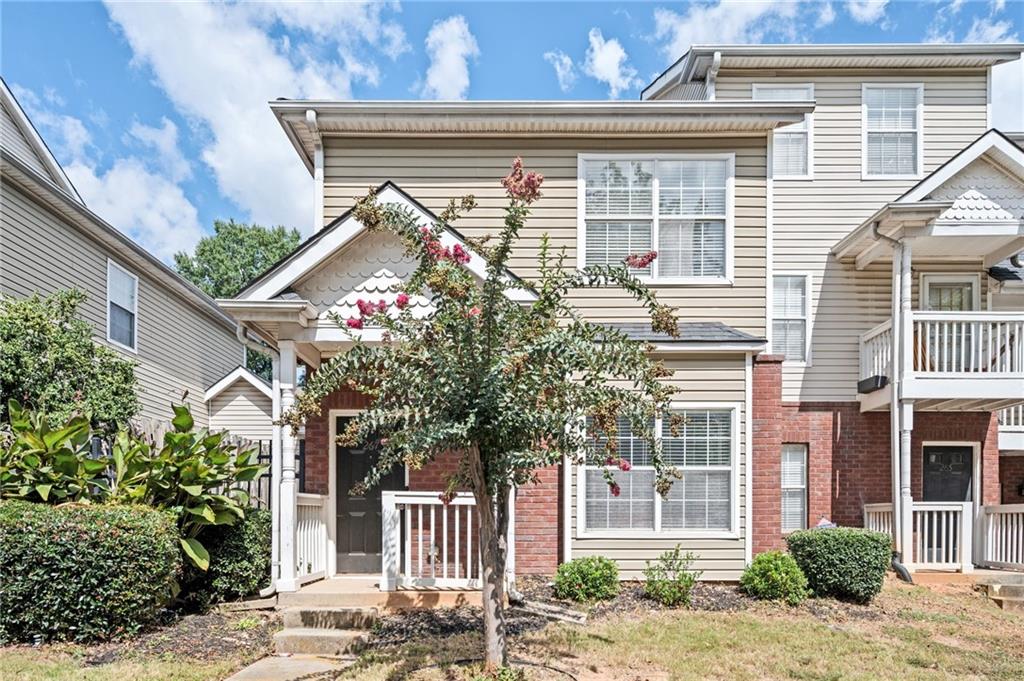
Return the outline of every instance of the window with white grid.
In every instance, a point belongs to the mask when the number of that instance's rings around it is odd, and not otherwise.
[[[679,282],[724,279],[731,276],[731,186],[733,163],[731,154],[715,156],[650,158],[589,158],[582,160],[583,205],[581,209],[583,237],[579,245],[584,265],[620,265],[627,256],[657,250],[658,258],[644,269],[631,268],[631,273],[656,280]]]
[[[807,446],[803,444],[784,444],[782,450],[781,473],[781,518],[782,530],[785,533],[807,528]]]
[[[807,362],[808,306],[808,276],[803,274],[785,274],[773,276],[773,299],[772,348],[774,353],[784,355],[787,361]]]
[[[778,128],[772,134],[772,174],[776,179],[809,178],[812,174],[812,114],[805,114],[803,121]],[[754,84],[753,89],[754,100],[773,101],[806,101],[814,99],[814,89],[812,84],[790,84],[770,85]]]
[[[733,529],[734,494],[735,434],[736,409],[702,409],[672,409],[682,419],[673,432],[672,421],[668,416],[657,418],[652,425],[656,437],[661,439],[664,463],[678,469],[683,478],[675,481],[668,495],[664,498],[654,490],[655,474],[646,442],[633,432],[627,419],[620,418],[617,427],[618,455],[631,463],[631,470],[623,471],[616,465],[609,468],[620,494],[614,496],[604,478],[605,467],[591,459],[583,467],[584,525],[586,532],[625,531],[664,533],[705,532],[709,531],[728,532]],[[604,442],[598,441],[596,451],[602,456]]]
[[[863,89],[864,151],[864,175],[868,177],[917,177],[921,171],[921,112],[923,87],[919,85],[865,85]]]

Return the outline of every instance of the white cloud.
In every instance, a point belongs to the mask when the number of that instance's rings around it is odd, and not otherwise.
[[[424,43],[430,60],[421,94],[424,98],[448,100],[464,99],[469,89],[470,81],[468,61],[480,55],[480,50],[465,18],[460,15],[455,15],[443,20],[434,21]]]
[[[35,125],[46,131],[45,140],[57,158],[75,160],[84,158],[92,145],[91,135],[80,119],[54,111],[46,106],[41,98],[33,91],[13,83],[11,88],[19,102]],[[54,96],[43,94],[47,102],[56,106],[63,106],[63,101],[54,92]]]
[[[643,84],[637,77],[637,71],[627,64],[628,55],[618,40],[614,38],[606,40],[599,28],[592,28],[589,33],[589,44],[582,69],[584,73],[608,85],[610,98],[615,99],[622,92]]]
[[[157,152],[157,161],[170,179],[174,182],[180,182],[191,177],[192,171],[190,164],[181,151],[178,145],[178,133],[177,126],[164,116],[160,127],[147,126],[137,121],[133,122],[129,130],[129,136],[134,139]]]
[[[116,160],[108,171],[100,171],[82,161],[76,161],[64,169],[90,209],[159,258],[169,263],[176,252],[184,250],[189,251],[203,234],[196,209],[183,193],[182,189],[169,178],[149,171],[138,158],[122,158]]]
[[[1013,24],[1009,21],[991,18],[979,17],[974,20],[964,39],[968,43],[990,43],[1013,42],[1017,39],[1017,34],[1013,30]]]
[[[577,79],[577,73],[572,58],[560,50],[546,52],[543,56],[545,60],[552,65],[555,71],[559,86],[562,92],[567,92],[571,90]]]
[[[816,28],[821,28],[832,24],[836,18],[836,13],[831,2],[825,2],[820,5],[815,25]]]
[[[376,3],[139,3],[107,2],[108,12],[127,40],[136,66],[150,69],[154,80],[202,140],[201,158],[214,174],[219,191],[248,213],[249,219],[265,224],[286,224],[310,232],[311,178],[267,106],[267,101],[280,97],[305,98],[350,98],[354,82],[377,83],[379,74],[371,56],[375,51],[392,58],[409,49],[401,27],[383,17],[394,6]]]
[[[863,24],[871,24],[876,22],[884,17],[887,5],[889,0],[847,0],[846,4],[846,8],[851,17],[856,21]]]
[[[792,23],[797,15],[799,4],[794,2],[773,2],[769,0],[751,0],[746,2],[732,3],[722,1],[714,5],[691,5],[683,15],[664,8],[656,8],[654,12],[656,40],[664,41],[662,48],[668,60],[676,60],[694,44],[721,43],[759,43],[768,32],[780,32],[794,40]]]

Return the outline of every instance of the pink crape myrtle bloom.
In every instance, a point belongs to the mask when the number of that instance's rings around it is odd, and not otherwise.
[[[657,257],[657,251],[650,251],[645,254],[633,254],[626,257],[624,261],[629,267],[637,269],[643,269],[649,266]]]
[[[473,306],[468,312],[468,316],[473,317],[477,316],[481,314],[481,309],[477,306]]]
[[[620,486],[616,483],[612,483],[610,486],[610,492],[612,496],[616,497],[620,496],[621,492]]]
[[[516,157],[513,161],[511,172],[502,179],[502,184],[505,188],[507,195],[511,198],[520,200],[527,204],[534,202],[541,196],[540,187],[544,179],[543,175],[532,171],[524,173],[522,158]]]
[[[625,472],[630,471],[632,467],[630,462],[623,458],[618,459],[618,465],[619,469]]]
[[[405,309],[410,303],[410,296],[404,292],[398,294],[396,298],[395,304],[398,309],[401,310]]]
[[[360,318],[350,318],[346,320],[346,324],[348,328],[355,329],[363,329],[363,320]]]

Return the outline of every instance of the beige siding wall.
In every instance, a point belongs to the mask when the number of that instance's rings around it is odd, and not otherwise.
[[[208,419],[203,394],[210,385],[244,361],[242,347],[230,329],[170,292],[155,278],[122,259],[113,259],[139,277],[138,354],[117,350],[136,362],[142,418],[166,421],[172,416],[169,404],[179,401],[185,390],[197,422],[205,426]],[[6,179],[0,209],[0,294],[26,297],[35,292],[50,294],[60,289],[77,287],[89,295],[81,310],[82,316],[93,325],[98,342],[106,343],[106,271],[108,254],[101,245],[73,226],[54,216]]]
[[[986,74],[984,70],[966,72],[884,72],[839,74],[778,72],[755,74],[748,72],[720,72],[716,92],[718,99],[751,99],[753,83],[814,83],[817,106],[814,116],[814,180],[775,180],[773,196],[773,270],[812,273],[812,365],[806,368],[784,365],[784,395],[788,400],[854,400],[858,357],[857,336],[887,318],[889,306],[888,266],[861,273],[829,256],[831,247],[885,203],[895,199],[917,182],[913,180],[861,180],[861,87],[864,82],[924,83],[923,142],[923,166],[927,175],[986,131]],[[980,262],[953,266],[980,272]],[[926,267],[921,263],[915,263],[916,271]]]
[[[272,433],[272,400],[245,380],[238,380],[212,399],[209,405],[210,423],[211,430],[218,431],[225,430],[236,436],[255,441],[270,440]]]
[[[44,165],[14,121],[12,114],[4,104],[0,103],[0,138],[4,147],[17,155],[33,169],[46,177],[50,176]]]
[[[434,212],[442,211],[450,198],[470,193],[478,197],[479,207],[455,227],[469,236],[480,236],[499,227],[505,200],[499,179],[507,173],[512,156],[522,156],[528,168],[545,174],[544,196],[537,205],[511,261],[512,269],[528,278],[536,274],[538,250],[542,234],[549,234],[554,248],[566,248],[571,264],[575,264],[577,220],[577,155],[581,153],[666,152],[709,152],[736,151],[736,183],[735,280],[733,286],[659,286],[659,299],[678,307],[684,320],[718,320],[758,336],[765,334],[765,140],[761,138],[683,138],[656,140],[607,140],[585,139],[541,140],[438,140],[327,138],[325,150],[325,223],[347,210],[369,188],[390,179]],[[574,293],[574,302],[590,319],[602,321],[640,319],[645,313],[621,292],[609,290],[592,290]]]
[[[705,538],[667,535],[663,538],[630,538],[627,531],[617,538],[579,538],[577,534],[579,469],[574,467],[571,481],[570,510],[571,551],[573,557],[600,555],[616,560],[624,578],[640,577],[646,561],[655,559],[662,553],[680,544],[684,551],[693,551],[699,555],[694,567],[704,571],[704,580],[737,580],[744,567],[744,550],[747,528],[746,504],[747,448],[746,431],[747,415],[743,406],[746,394],[745,359],[743,355],[722,355],[667,358],[664,363],[675,372],[671,380],[677,387],[676,401],[699,403],[720,403],[724,406],[738,405],[739,444],[734,450],[739,458],[738,475],[739,496],[734,499],[740,510],[739,536],[735,538]]]

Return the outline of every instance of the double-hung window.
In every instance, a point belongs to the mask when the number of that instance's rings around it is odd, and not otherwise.
[[[682,418],[674,430],[669,416],[659,417],[652,424],[655,436],[661,440],[664,465],[675,467],[682,475],[664,498],[655,491],[655,472],[646,441],[633,432],[627,419],[620,417],[617,429],[617,455],[632,464],[629,472],[612,465],[609,470],[619,490],[619,495],[613,494],[604,477],[605,467],[593,459],[603,456],[603,442],[598,442],[596,455],[592,455],[581,469],[581,533],[648,534],[730,534],[735,532],[737,457],[737,407],[703,408],[679,407],[669,411]]]
[[[781,531],[785,533],[807,528],[807,446],[803,444],[784,444],[782,450],[781,473],[781,488],[782,492],[781,507]]]
[[[108,341],[133,352],[137,351],[137,326],[138,278],[112,261],[108,260],[107,269],[107,335]]]
[[[772,136],[772,177],[779,179],[811,179],[813,172],[813,114],[807,113],[802,122],[776,128]],[[787,84],[773,85],[753,84],[753,99],[765,101],[814,101],[814,91],[813,84]]]
[[[657,251],[657,258],[642,269],[630,269],[634,275],[666,283],[718,283],[732,280],[733,190],[734,158],[732,154],[710,155],[700,154],[657,157],[580,157],[580,181],[583,186],[579,247],[582,265],[621,265],[627,256]]]
[[[773,278],[772,305],[773,309],[772,330],[772,352],[783,355],[788,362],[807,362],[809,358],[809,275],[797,273],[795,274],[777,274]]]
[[[922,174],[922,129],[923,84],[888,84],[882,85],[864,84],[863,89],[863,175],[868,178],[916,178]]]

